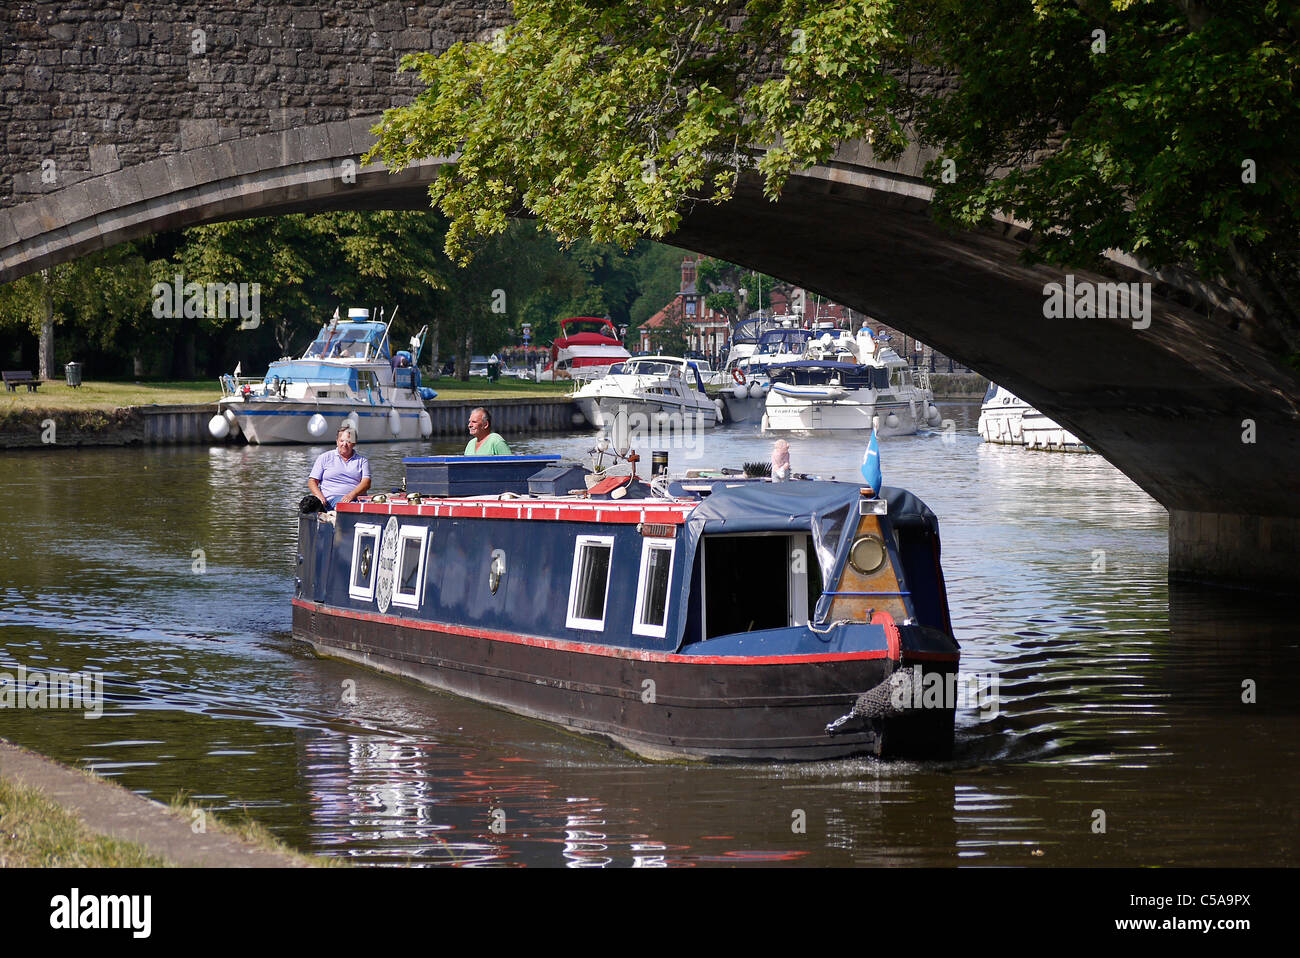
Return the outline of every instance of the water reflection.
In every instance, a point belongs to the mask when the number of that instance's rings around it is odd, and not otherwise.
[[[1165,573],[1166,513],[1100,459],[985,446],[974,435],[975,406],[946,407],[958,429],[884,442],[885,481],[910,487],[940,515],[946,573],[964,671],[997,676],[998,709],[960,708],[952,762],[885,764],[864,760],[793,765],[657,766],[545,725],[308,654],[288,641],[297,502],[318,447],[80,450],[25,455],[0,519],[0,672],[19,666],[103,673],[105,717],[0,710],[0,734],[164,800],[180,792],[233,814],[249,814],[298,847],[374,865],[633,867],[770,864],[1268,865],[1296,863],[1299,640],[1287,608],[1258,596],[1169,587]],[[657,439],[676,469],[767,458],[771,443],[752,427]],[[858,440],[794,438],[790,454],[796,470],[855,479],[862,450]],[[463,443],[368,445],[377,489],[399,482],[402,456],[455,453]],[[518,452],[582,454],[593,437],[575,436],[515,442]],[[1107,832],[1093,830],[1097,810],[1105,812]]]

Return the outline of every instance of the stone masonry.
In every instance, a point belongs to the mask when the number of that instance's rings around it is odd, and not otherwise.
[[[412,73],[397,73],[404,54],[445,49],[456,41],[482,38],[508,22],[508,7],[502,0],[447,0],[434,4],[384,2],[308,3],[225,2],[190,4],[159,2],[111,4],[72,0],[56,3],[19,2],[0,6],[0,136],[0,208],[19,204],[91,177],[181,151],[256,135],[372,115],[410,100],[418,82]]]

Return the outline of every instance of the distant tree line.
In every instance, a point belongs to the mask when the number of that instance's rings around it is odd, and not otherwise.
[[[533,344],[547,345],[558,332],[558,320],[572,315],[607,316],[632,339],[638,326],[670,300],[678,289],[682,251],[645,240],[626,252],[613,244],[580,239],[565,248],[524,220],[477,244],[469,265],[457,266],[444,254],[446,220],[437,213],[418,211],[347,212],[295,215],[219,223],[126,243],[0,286],[0,356],[7,368],[30,367],[44,379],[58,377],[65,361],[81,361],[89,377],[185,379],[230,372],[237,362],[251,375],[281,356],[299,354],[336,308],[399,308],[391,342],[401,345],[424,324],[431,328],[421,363],[436,368],[454,354],[459,375],[467,377],[469,357],[519,344],[522,324],[531,324]],[[239,315],[239,294],[257,305],[257,316]]]

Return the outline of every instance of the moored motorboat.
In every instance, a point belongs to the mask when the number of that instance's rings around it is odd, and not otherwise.
[[[903,490],[885,488],[878,497],[856,484],[820,481],[776,482],[724,474],[645,483],[628,476],[601,478],[555,457],[431,457],[406,460],[406,495],[341,504],[334,513],[301,516],[292,635],[322,655],[344,659],[620,744],[649,759],[815,760],[856,755],[943,757],[952,749],[954,702],[891,694],[908,675],[951,685],[958,663],[940,565],[937,519],[923,503]]]
[[[628,358],[630,354],[618,337],[617,331],[610,319],[591,317],[574,317],[560,320],[561,334],[552,344],[551,361],[538,375],[539,381],[555,381],[567,379],[586,381],[600,378],[607,374],[611,366]]]
[[[996,384],[990,384],[983,401],[977,427],[979,435],[987,444],[1018,445],[1037,450],[1087,453],[1093,451],[1075,435],[1003,387]]]
[[[722,371],[721,387],[716,394],[723,404],[723,419],[732,422],[760,421],[771,382],[768,373],[769,366],[797,360],[802,357],[812,331],[797,325],[797,318],[785,316],[774,319],[752,319],[738,325],[733,334],[732,347]]]
[[[233,429],[241,430],[248,442],[258,444],[315,443],[327,441],[345,421],[355,426],[359,442],[421,439],[432,434],[432,421],[423,404],[437,393],[421,385],[417,363],[427,326],[411,339],[412,350],[390,354],[389,331],[392,321],[372,320],[367,309],[349,309],[347,320],[340,322],[337,311],[298,360],[288,358],[272,363],[262,379],[240,379],[235,375],[221,376],[222,398],[208,429],[216,438],[224,438]]]
[[[722,419],[719,405],[707,395],[697,369],[686,359],[670,356],[644,356],[633,358],[612,367],[606,376],[583,385],[572,394],[572,399],[589,424],[597,428],[606,428],[622,412],[632,420],[632,428],[642,433],[652,430],[696,430],[713,427]]]
[[[927,384],[914,382],[910,367],[892,349],[878,345],[865,327],[855,336],[843,331],[836,336],[827,331],[810,341],[798,361],[770,365],[767,370],[772,385],[766,397],[762,426],[764,432],[811,432],[873,429],[882,437],[913,435],[924,425],[938,426],[941,418]]]

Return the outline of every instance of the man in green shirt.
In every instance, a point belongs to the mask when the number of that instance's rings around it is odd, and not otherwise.
[[[482,407],[476,407],[471,413],[468,426],[471,437],[463,454],[470,456],[510,455],[511,451],[501,436],[491,430],[491,418],[487,410]]]

